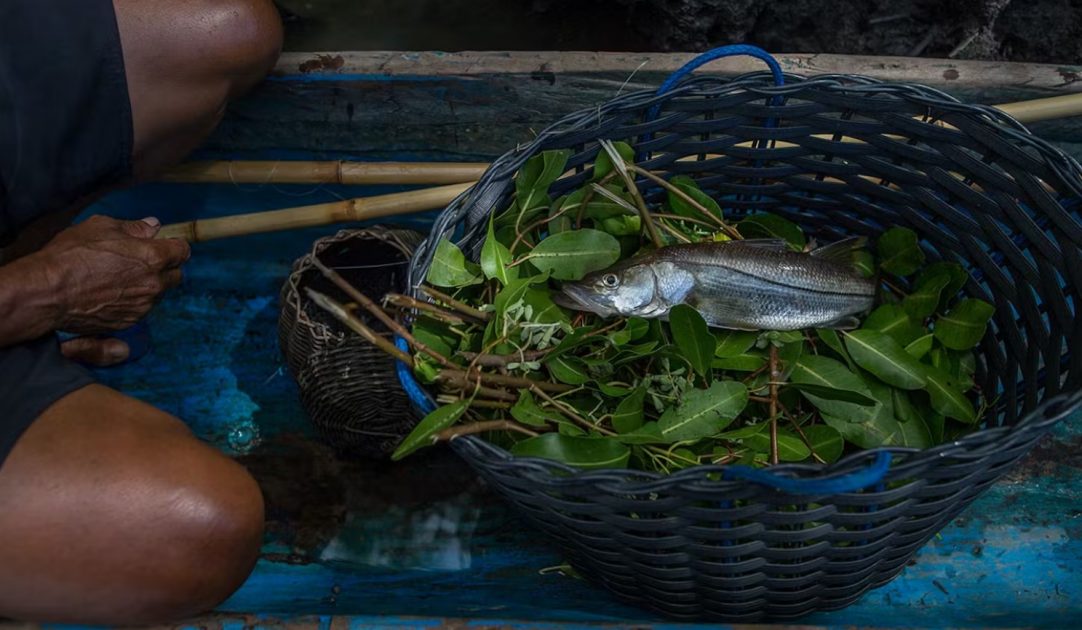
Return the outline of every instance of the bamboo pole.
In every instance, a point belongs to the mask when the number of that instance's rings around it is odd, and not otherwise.
[[[237,162],[199,162],[183,165],[166,176],[165,181],[213,183],[268,183],[419,184],[454,183],[442,187],[279,210],[173,224],[162,228],[158,238],[180,238],[193,243],[236,236],[374,219],[442,208],[471,186],[489,165],[481,163],[419,163],[273,162]],[[1082,115],[1082,93],[1011,103],[995,106],[1024,124],[1058,118]],[[864,142],[858,138],[841,137],[840,143]],[[823,134],[814,137],[829,139],[833,137]],[[777,142],[775,146],[790,146],[785,142]]]
[[[354,162],[332,161],[206,161],[185,163],[166,173],[160,181],[178,183],[293,184],[330,184],[363,185],[398,184],[405,185],[441,185],[465,183],[475,181],[481,177],[488,165],[483,163],[427,162]]]
[[[441,185],[474,182],[483,174],[489,164],[473,162],[360,162],[325,161],[208,161],[182,164],[166,174],[161,181],[177,183],[294,184],[314,184],[378,185],[389,184],[414,185]],[[1082,93],[1077,93],[998,105],[994,106],[1023,123],[1029,123],[1082,115]],[[857,139],[846,137],[841,142],[861,142]],[[830,139],[830,135],[823,134],[815,137]]]
[[[443,208],[473,185],[467,183],[371,197],[351,199],[322,204],[185,222],[164,226],[159,233],[158,238],[179,238],[193,243],[244,235],[303,228],[348,222],[357,222],[391,216],[438,209]]]

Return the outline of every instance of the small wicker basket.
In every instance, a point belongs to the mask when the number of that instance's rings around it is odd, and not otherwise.
[[[323,440],[340,451],[360,456],[386,458],[417,422],[417,415],[397,380],[394,361],[381,351],[344,327],[309,301],[302,292],[308,286],[345,302],[350,301],[312,266],[312,257],[317,256],[372,299],[378,301],[388,292],[400,292],[406,287],[408,259],[423,236],[415,231],[376,226],[363,229],[346,230],[316,241],[310,253],[297,260],[280,293],[279,342],[289,369],[299,386],[303,406]],[[375,318],[361,317],[366,323],[382,334],[391,335]]]
[[[696,78],[669,89],[631,93],[568,116],[494,162],[478,184],[447,208],[411,261],[411,287],[423,282],[438,239],[456,234],[463,250],[476,252],[483,241],[488,215],[510,202],[515,174],[530,157],[546,150],[570,149],[574,176],[558,181],[550,192],[557,197],[589,181],[601,139],[634,141],[644,168],[691,176],[735,218],[764,209],[796,222],[825,243],[855,234],[875,238],[886,226],[901,225],[919,233],[929,259],[959,262],[973,274],[965,292],[995,304],[996,314],[980,352],[977,382],[996,401],[979,432],[931,449],[890,448],[860,452],[829,466],[778,465],[754,478],[730,467],[701,466],[666,475],[627,470],[579,471],[549,460],[517,457],[472,435],[451,442],[456,451],[560,548],[580,572],[624,601],[682,619],[715,619],[746,622],[797,617],[816,611],[839,609],[898,575],[921,547],[1021,458],[1055,423],[1076,412],[1082,402],[1082,320],[1075,318],[1082,289],[1082,229],[1076,203],[1082,194],[1079,164],[995,108],[965,104],[926,86],[885,84],[857,76],[784,77],[776,71],[732,79]],[[432,408],[430,397],[405,372],[402,385],[421,408]],[[645,180],[640,184],[648,201],[658,202],[665,191]]]

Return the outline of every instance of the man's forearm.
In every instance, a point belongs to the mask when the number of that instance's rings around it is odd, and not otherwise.
[[[51,281],[45,264],[40,259],[42,254],[33,254],[0,267],[0,348],[32,340],[54,331],[59,324],[60,310],[57,292]]]

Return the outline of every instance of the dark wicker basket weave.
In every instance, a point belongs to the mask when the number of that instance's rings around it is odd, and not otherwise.
[[[568,116],[495,162],[479,183],[445,210],[410,265],[413,287],[425,277],[436,241],[462,227],[460,245],[474,253],[483,239],[486,216],[510,202],[514,175],[525,160],[543,150],[571,148],[577,175],[553,186],[555,197],[587,182],[600,139],[633,140],[647,168],[692,176],[723,205],[730,217],[764,209],[796,222],[822,243],[857,233],[874,237],[889,225],[917,230],[929,259],[960,262],[974,275],[965,292],[995,304],[997,313],[980,350],[977,383],[997,399],[981,430],[956,442],[923,451],[901,448],[862,452],[830,466],[789,465],[770,468],[775,476],[827,489],[894,455],[886,476],[857,490],[798,493],[734,478],[732,468],[698,467],[667,476],[624,470],[580,472],[548,460],[518,458],[473,436],[456,440],[452,445],[505,497],[558,544],[579,571],[623,600],[676,618],[739,621],[794,618],[818,610],[841,609],[896,576],[919,549],[1032,447],[1055,422],[1075,412],[1082,401],[1082,324],[1074,317],[1082,285],[1082,230],[1074,203],[1081,193],[1079,164],[995,109],[964,104],[928,87],[886,84],[855,76],[786,77],[781,88],[766,73],[726,81],[707,77],[687,81],[667,93],[637,92]],[[649,200],[663,199],[659,187],[639,181]],[[426,394],[405,378],[406,388],[423,408]]]
[[[299,385],[302,403],[311,421],[328,444],[342,451],[368,457],[387,457],[416,422],[417,416],[397,381],[394,362],[384,353],[341,325],[311,303],[303,293],[304,287],[311,287],[344,302],[350,301],[312,266],[312,256],[317,255],[324,264],[334,268],[367,296],[378,302],[388,292],[400,292],[406,288],[408,259],[423,236],[415,231],[377,227],[347,231],[316,241],[310,253],[296,261],[280,295],[279,342],[290,371]],[[389,334],[375,318],[362,318],[381,334]]]

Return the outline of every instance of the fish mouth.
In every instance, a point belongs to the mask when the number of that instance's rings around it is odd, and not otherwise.
[[[574,310],[591,312],[596,314],[603,315],[598,304],[590,299],[590,294],[588,290],[578,285],[570,284],[566,284],[561,287],[561,292],[552,294],[553,302],[559,306]]]

